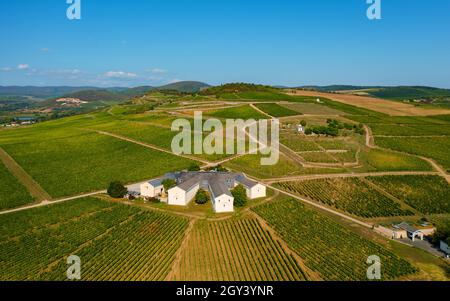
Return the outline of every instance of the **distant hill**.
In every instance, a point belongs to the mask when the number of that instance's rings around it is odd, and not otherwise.
[[[409,100],[433,98],[450,97],[450,89],[444,89],[432,87],[420,86],[398,86],[394,87],[382,86],[363,86],[341,85],[331,85],[329,86],[303,86],[298,88],[315,90],[324,92],[361,91],[368,95],[381,98],[396,100]]]
[[[181,81],[183,82],[178,82],[162,86],[157,88],[159,90],[172,90],[180,92],[191,93],[195,93],[210,87],[211,86],[207,84],[202,82],[192,81]]]
[[[40,99],[46,99],[61,96],[67,94],[85,90],[94,90],[100,88],[92,87],[80,87],[58,86],[41,87],[31,86],[0,86],[0,96],[27,96]]]
[[[209,95],[217,95],[229,93],[253,92],[270,92],[277,91],[278,89],[274,87],[262,85],[243,83],[228,83],[230,84],[226,84],[219,86],[211,87],[202,91],[202,94]]]

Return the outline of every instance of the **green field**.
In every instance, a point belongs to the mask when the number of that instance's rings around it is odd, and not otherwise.
[[[0,280],[67,280],[66,273],[68,266],[66,262],[68,255],[78,255],[81,260],[82,280],[164,280],[170,271],[175,253],[179,247],[188,223],[187,219],[111,203],[89,198],[76,201],[76,205],[68,203],[60,204],[41,210],[22,212],[0,218],[2,226],[2,238],[0,252]],[[27,225],[18,224],[15,219],[26,221]],[[21,232],[17,231],[15,227],[21,227]],[[64,219],[58,217],[62,212]],[[100,205],[91,203],[105,203]]]
[[[17,207],[28,204],[34,201],[34,199],[29,193],[25,187],[14,177],[1,161],[0,162],[0,210],[12,208]]]
[[[402,138],[386,137],[376,137],[375,142],[378,146],[412,154],[427,157],[433,159],[443,166],[445,169],[450,170],[450,158],[448,151],[450,148],[450,137],[439,137],[427,138],[407,137]]]
[[[225,119],[239,119],[248,120],[252,119],[256,120],[263,119],[269,119],[268,116],[262,114],[249,106],[237,106],[239,107],[234,107],[204,112],[204,115]]]
[[[367,280],[367,260],[369,256],[376,255],[380,257],[382,264],[382,280],[394,280],[402,276],[414,273],[417,271],[412,265],[378,244],[363,238],[351,230],[345,228],[333,220],[307,208],[297,201],[293,199],[259,206],[253,209],[256,213],[264,218],[281,236],[298,255],[305,260],[305,264],[313,270],[319,273],[324,280],[341,281],[362,281]]]
[[[111,137],[85,131],[79,131],[66,129],[67,135],[71,132],[72,136],[49,140],[9,144],[2,146],[52,197],[59,197],[75,195],[80,193],[106,189],[107,185],[112,181],[117,180],[127,183],[140,181],[152,178],[174,170],[179,170],[189,167],[192,161]]]
[[[281,189],[322,203],[332,207],[363,218],[398,216],[413,215],[411,211],[402,209],[400,204],[389,198],[372,187],[362,179],[356,178],[340,178],[336,179],[322,179],[314,180],[276,183],[276,187]]]
[[[299,102],[295,103],[283,104],[285,107],[295,111],[301,114],[316,115],[344,115],[346,114],[340,111],[321,104],[315,103],[302,103]]]
[[[361,153],[362,160],[366,164],[368,168],[380,171],[432,171],[431,165],[427,162],[417,157],[411,155],[393,152],[388,150],[376,149],[370,149],[366,152]]]
[[[391,194],[403,201],[424,214],[450,213],[450,186],[443,177],[435,176],[385,176],[383,177],[370,177],[369,180],[382,187]]]
[[[238,170],[258,178],[265,179],[271,178],[286,177],[290,176],[320,173],[324,174],[327,173],[337,173],[344,172],[344,169],[338,168],[305,168],[291,159],[281,155],[277,164],[273,165],[262,166],[260,162],[261,156],[259,155],[247,155],[235,159],[224,164],[224,166],[234,170]]]
[[[258,108],[271,116],[276,117],[284,117],[300,115],[301,114],[296,111],[292,110],[277,104],[273,103],[262,103],[260,104],[254,105]]]
[[[269,232],[263,229],[256,219],[245,218],[247,219],[236,219],[220,222],[198,221],[183,252],[177,272],[174,276],[175,280],[188,281],[298,281],[305,280],[305,275],[295,258],[287,254],[279,242],[275,240]]]

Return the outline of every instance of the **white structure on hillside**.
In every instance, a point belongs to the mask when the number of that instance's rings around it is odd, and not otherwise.
[[[177,185],[167,191],[169,205],[186,206],[193,200],[200,189],[204,189],[210,192],[214,209],[217,213],[234,212],[234,198],[230,190],[241,184],[246,190],[247,198],[252,199],[262,198],[266,196],[266,187],[259,183],[249,179],[242,174],[223,172],[184,172],[175,174],[169,174],[160,179],[157,179],[141,185],[141,195],[145,197],[159,197],[165,192],[162,183],[164,179],[176,179]]]
[[[156,198],[162,196],[164,189],[161,179],[158,179],[142,184],[140,188],[141,196],[151,198]]]

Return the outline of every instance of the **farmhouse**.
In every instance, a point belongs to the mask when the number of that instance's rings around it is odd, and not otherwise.
[[[393,239],[404,239],[408,238],[414,241],[418,238],[421,240],[423,240],[425,236],[429,236],[433,234],[436,229],[434,226],[425,224],[421,225],[412,225],[403,221],[402,223],[396,225],[384,226],[380,226],[376,228],[376,231]]]
[[[167,174],[162,178],[153,180],[147,183],[141,184],[141,195],[145,197],[160,197],[166,192],[168,196],[167,201],[169,205],[186,206],[193,200],[200,189],[204,189],[209,191],[211,195],[213,208],[217,213],[234,212],[234,198],[230,190],[240,184],[246,189],[246,194],[249,199],[256,199],[266,196],[266,187],[259,183],[249,179],[243,174],[223,172],[179,172],[181,173]],[[174,179],[178,185],[165,192],[162,183],[166,179]]]

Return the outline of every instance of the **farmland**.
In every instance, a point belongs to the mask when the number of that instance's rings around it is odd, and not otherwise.
[[[246,106],[241,106],[222,109],[204,112],[204,114],[209,116],[214,117],[225,119],[241,119],[246,120],[253,119],[257,120],[262,119],[268,119],[268,116],[262,114],[251,107],[244,105]]]
[[[393,280],[405,275],[411,274],[417,271],[412,265],[377,243],[364,239],[357,234],[345,228],[329,218],[307,208],[295,200],[288,199],[280,202],[262,205],[253,210],[265,219],[280,235],[288,244],[294,250],[305,260],[305,264],[313,270],[319,272],[324,280],[367,280],[367,267],[366,262],[368,257],[374,254],[378,255],[383,263],[382,280]]]
[[[450,186],[444,179],[438,176],[387,176],[383,177],[370,177],[369,180],[383,187],[387,191],[401,200],[425,214],[450,213],[450,201],[449,197],[450,193]]]
[[[327,179],[277,183],[276,187],[289,192],[314,200],[357,216],[365,218],[412,215],[412,211],[402,210],[401,205],[395,202],[386,196],[376,190],[363,180],[356,178],[344,178],[342,179]]]
[[[256,107],[273,117],[283,117],[300,115],[301,114],[296,111],[292,110],[277,104],[273,103],[260,103],[262,104],[257,104]]]
[[[119,180],[127,183],[143,180],[154,177],[169,171],[182,169],[188,167],[191,161],[117,139],[85,131],[65,130],[73,135],[48,141],[38,141],[10,144],[2,146],[52,197],[63,197],[98,190],[103,190],[113,180]]]
[[[436,108],[426,109],[408,104],[371,97],[345,94],[335,94],[311,91],[296,90],[292,92],[292,95],[307,96],[314,96],[326,98],[345,104],[365,109],[369,109],[380,113],[395,116],[425,116],[447,114],[450,110]]]
[[[305,280],[305,275],[295,258],[291,255],[287,254],[279,242],[274,239],[267,231],[262,228],[257,220],[249,218],[217,222],[198,221],[182,254],[179,267],[176,268],[175,280],[204,281],[294,281]]]
[[[30,195],[26,188],[14,177],[1,161],[0,162],[0,210],[7,209],[27,204],[33,202],[34,198]]]
[[[66,259],[70,254],[76,254],[82,259],[83,265],[82,273],[85,280],[163,280],[169,272],[176,251],[181,243],[184,231],[187,225],[187,219],[172,216],[160,213],[143,211],[127,206],[112,204],[92,205],[93,202],[103,202],[96,199],[87,199],[78,201],[77,206],[66,204],[57,205],[33,215],[33,223],[23,227],[25,231],[18,233],[15,229],[13,220],[9,219],[9,225],[2,219],[2,234],[4,238],[1,243],[0,280],[67,280],[66,273],[67,268]],[[76,214],[66,213],[64,221],[57,217],[58,211],[67,211],[66,205],[76,210]],[[23,212],[15,213],[15,218],[24,219]],[[27,244],[26,248],[20,247]]]
[[[429,138],[407,137],[402,138],[392,137],[375,137],[375,141],[378,146],[412,154],[416,155],[423,156],[434,159],[446,169],[450,171],[450,157],[448,154],[448,149],[450,149],[450,137],[437,137]]]

